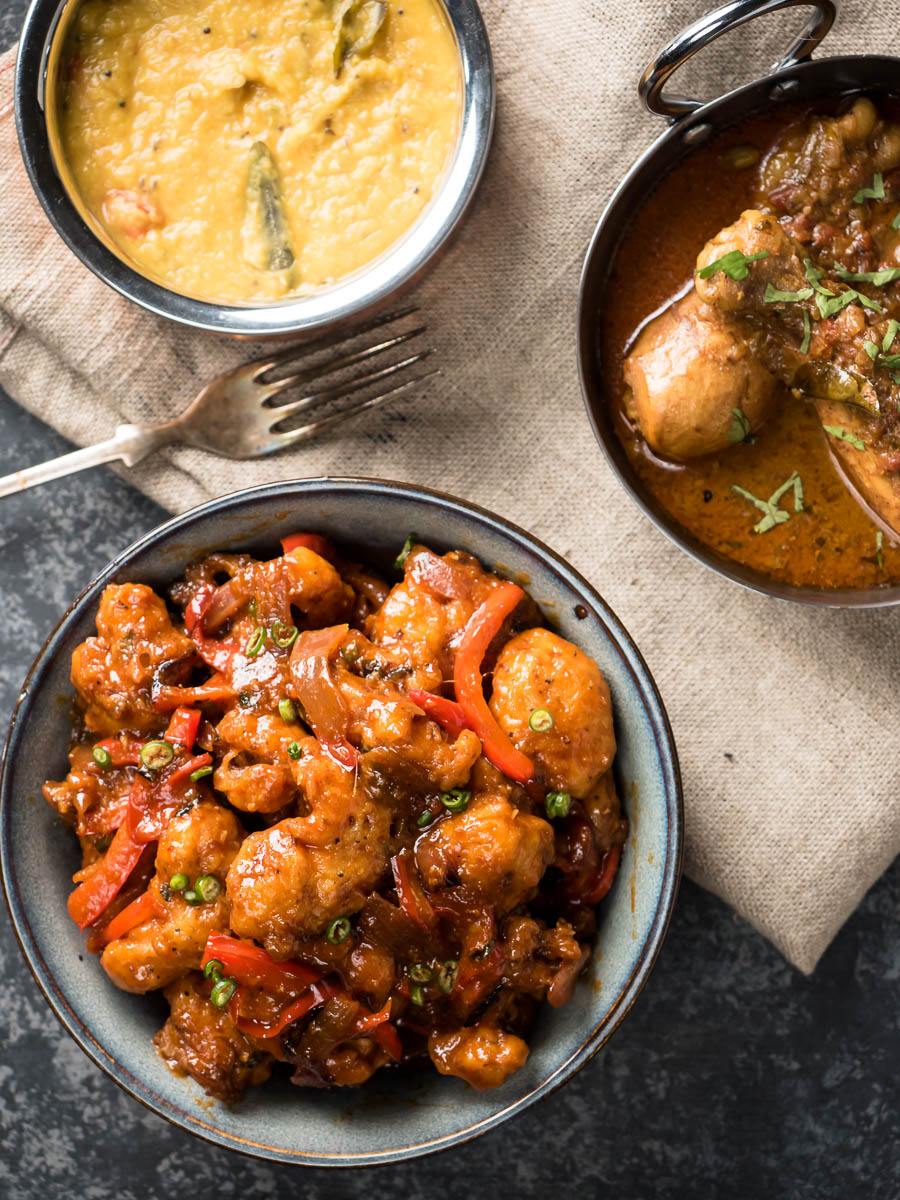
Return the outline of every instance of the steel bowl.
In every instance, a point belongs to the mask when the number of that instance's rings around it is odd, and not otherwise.
[[[597,1052],[623,1020],[652,970],[673,909],[681,867],[683,814],[678,764],[669,721],[649,671],[627,632],[595,590],[554,552],[520,529],[471,504],[425,489],[375,480],[315,479],[264,485],[209,502],[155,529],[116,557],[71,605],[45,644],[22,688],[0,770],[0,863],[5,893],[20,946],[50,1007],[85,1052],[132,1096],[181,1127],[219,1145],[275,1161],[322,1166],[360,1165],[411,1158],[462,1142],[499,1125],[566,1081]],[[66,913],[72,873],[81,865],[75,837],[41,797],[42,781],[66,773],[72,687],[69,678],[72,649],[92,633],[100,594],[109,582],[137,581],[165,588],[190,562],[216,549],[276,554],[279,538],[300,528],[312,529],[361,548],[367,562],[387,567],[409,529],[440,552],[459,546],[526,585],[556,628],[597,660],[610,685],[617,739],[616,776],[631,830],[615,885],[599,910],[597,950],[569,1005],[540,1013],[526,1066],[499,1089],[480,1094],[457,1079],[440,1076],[428,1063],[380,1072],[363,1088],[299,1089],[280,1079],[253,1090],[232,1108],[205,1099],[197,1086],[171,1074],[150,1043],[166,1016],[160,997],[127,995],[110,982]]]
[[[307,296],[272,303],[218,304],[185,296],[144,275],[127,262],[85,208],[59,155],[53,107],[62,43],[80,0],[32,0],[22,31],[15,80],[15,109],[19,144],[32,186],[50,221],[69,247],[93,273],[127,298],[154,313],[190,327],[219,334],[258,338],[276,335],[304,336],[350,324],[393,300],[416,283],[441,254],[469,208],[485,167],[493,132],[495,101],[494,74],[488,36],[476,0],[441,0],[459,47],[462,98],[460,126],[455,151],[433,198],[413,226],[387,251],[351,276]]]
[[[621,484],[653,523],[688,554],[728,579],[766,595],[822,607],[851,608],[877,607],[900,604],[900,585],[844,591],[784,584],[714,552],[667,514],[636,474],[617,435],[611,415],[612,383],[599,346],[598,326],[616,256],[637,211],[661,180],[698,147],[729,128],[785,105],[861,92],[900,93],[900,58],[873,55],[836,57],[811,61],[811,54],[830,29],[835,13],[834,0],[732,0],[681,32],[646,69],[639,83],[639,94],[650,111],[666,118],[670,125],[633,166],[615,192],[596,227],[582,272],[577,317],[577,348],[583,397],[595,435]],[[667,94],[664,87],[675,70],[715,38],[758,16],[794,6],[813,7],[812,17],[779,63],[764,77],[708,103]]]

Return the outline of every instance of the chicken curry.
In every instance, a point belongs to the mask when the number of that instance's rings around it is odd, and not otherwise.
[[[438,1071],[483,1089],[500,1085],[527,1060],[527,1033],[540,1004],[565,1005],[590,955],[597,906],[613,884],[627,830],[611,771],[616,748],[609,689],[595,661],[544,625],[531,597],[460,551],[440,556],[410,537],[397,562],[395,583],[346,558],[318,534],[288,537],[274,559],[217,553],[190,567],[165,600],[145,584],[123,583],[107,586],[97,613],[97,634],[76,648],[71,662],[79,713],[66,779],[45,784],[45,797],[76,832],[84,855],[68,908],[113,983],[132,993],[162,990],[172,1011],[154,1042],[166,1062],[228,1102],[284,1064],[298,1086],[360,1085],[381,1067],[427,1054]]]
[[[620,383],[614,402],[617,432],[642,483],[679,524],[715,552],[788,584],[828,589],[872,588],[900,582],[900,129],[897,104],[858,97],[833,107],[754,119],[692,154],[672,171],[640,210],[616,260],[602,334],[604,356]]]

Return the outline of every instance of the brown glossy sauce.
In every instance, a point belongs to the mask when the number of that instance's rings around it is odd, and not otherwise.
[[[777,414],[756,436],[756,441],[682,464],[655,457],[622,410],[624,361],[638,329],[688,285],[701,246],[754,202],[760,164],[744,170],[728,170],[717,162],[729,147],[753,145],[764,156],[788,123],[805,114],[796,107],[773,117],[758,118],[728,131],[688,157],[664,178],[640,209],[621,246],[610,279],[599,335],[616,432],[638,477],[664,510],[700,542],[727,558],[790,585],[840,589],[868,588],[900,583],[900,547],[884,534],[879,564],[877,526],[846,489],[833,464],[824,434],[813,409],[786,392]],[[796,469],[804,487],[804,511],[764,534],[752,530],[762,514],[730,489],[735,484],[766,500]],[[781,506],[793,514],[792,496],[787,495]]]

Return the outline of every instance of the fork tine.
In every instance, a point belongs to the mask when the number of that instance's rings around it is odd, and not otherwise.
[[[252,377],[255,380],[276,366],[321,350],[331,348],[411,315],[419,310],[419,305],[411,305],[403,309],[374,318],[370,321],[347,330],[311,341],[293,344],[257,360],[253,360],[244,367],[255,367]]]
[[[285,421],[313,405],[331,400],[338,400],[378,381],[388,377],[422,360],[432,353],[431,348],[375,371],[361,375],[342,385],[338,385],[306,396],[296,401],[272,408],[273,423],[270,427],[270,432],[277,432],[277,427]]]
[[[400,345],[425,332],[427,327],[423,325],[371,346],[353,352],[338,358],[267,384],[259,385],[265,389],[264,403],[266,403],[285,389],[309,382],[356,364],[394,347]]]
[[[349,406],[287,433],[273,433],[273,438],[280,440],[276,449],[283,449],[314,436],[326,429],[367,410],[380,406],[404,390],[431,377],[441,374],[440,367],[400,382],[386,392]]]

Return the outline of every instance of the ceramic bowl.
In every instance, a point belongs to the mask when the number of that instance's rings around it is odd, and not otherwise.
[[[183,1128],[217,1144],[276,1161],[320,1166],[357,1165],[405,1159],[459,1143],[496,1126],[563,1083],[598,1051],[623,1019],[649,975],[665,934],[680,874],[682,834],[681,789],[675,748],[663,704],[641,655],[620,622],[590,585],[552,551],[515,526],[460,500],[401,484],[355,479],[316,479],[261,486],[209,502],[155,529],[119,555],[76,599],[53,631],[26,679],[13,718],[0,779],[0,845],[5,893],[22,950],[52,1009],[85,1052],[131,1095]],[[209,1100],[195,1084],[171,1074],[150,1044],[166,1013],[160,996],[132,996],[113,987],[65,911],[72,873],[81,866],[75,838],[40,795],[42,782],[65,775],[71,695],[69,668],[73,648],[92,632],[100,593],[109,582],[130,580],[162,588],[182,573],[188,562],[217,549],[275,555],[280,537],[299,529],[315,530],[346,544],[366,547],[366,559],[376,565],[392,560],[410,529],[439,552],[460,547],[525,584],[552,624],[597,660],[611,687],[618,744],[616,775],[632,830],[617,879],[601,909],[596,954],[568,1006],[543,1010],[532,1035],[528,1064],[501,1088],[480,1095],[459,1080],[438,1075],[429,1063],[382,1071],[361,1089],[302,1090],[280,1081],[252,1090],[233,1108]]]
[[[20,41],[15,84],[16,123],[21,151],[32,186],[48,217],[67,245],[94,274],[129,299],[152,312],[192,328],[220,334],[258,338],[279,335],[305,336],[346,326],[390,302],[414,285],[441,255],[469,209],[484,170],[493,133],[495,98],[494,72],[487,33],[476,0],[441,0],[458,44],[462,93],[460,127],[455,150],[431,201],[411,228],[379,257],[351,275],[309,295],[268,304],[219,304],[188,297],[141,273],[113,247],[89,213],[71,183],[70,174],[55,152],[59,142],[54,102],[61,44],[81,0],[31,0]]]

